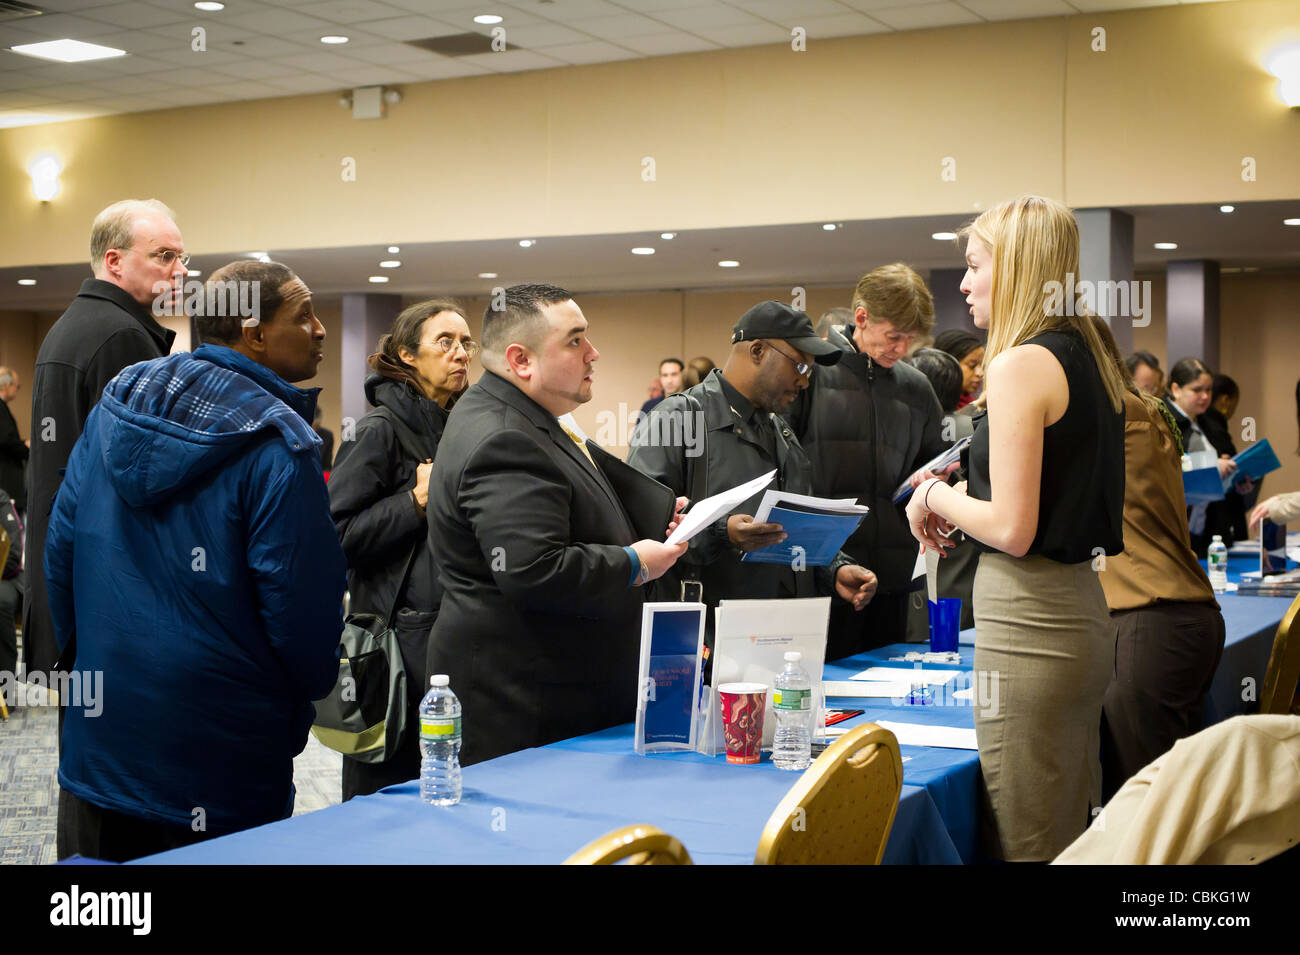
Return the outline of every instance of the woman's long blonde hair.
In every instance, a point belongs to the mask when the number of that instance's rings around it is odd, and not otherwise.
[[[1064,295],[1074,288],[1069,276],[1078,281],[1079,239],[1077,223],[1071,211],[1061,202],[1037,196],[1022,196],[986,211],[959,232],[960,237],[972,236],[988,247],[993,263],[989,329],[984,361],[985,369],[998,354],[1046,331],[1072,329],[1082,337],[1093,357],[1113,410],[1121,411],[1124,386],[1087,314],[1063,314],[1080,310],[1051,307],[1052,301],[1064,305]]]

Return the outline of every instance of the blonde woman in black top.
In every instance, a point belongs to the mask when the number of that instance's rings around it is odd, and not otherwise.
[[[1103,696],[1114,668],[1114,639],[1098,574],[1106,556],[1121,552],[1124,475],[1122,384],[1088,319],[1062,301],[1078,272],[1078,228],[1072,213],[1059,202],[1029,195],[988,210],[965,229],[967,270],[961,285],[976,326],[988,330],[984,403],[969,453],[969,487],[951,487],[934,478],[919,485],[907,510],[912,531],[923,546],[943,552],[951,543],[942,535],[955,524],[982,550],[974,584],[975,668],[998,682],[997,706],[975,709],[975,726],[992,825],[990,849],[1008,861],[1049,861],[1084,831],[1101,799],[1099,732]]]

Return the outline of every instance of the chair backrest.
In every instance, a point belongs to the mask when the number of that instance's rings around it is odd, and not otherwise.
[[[1300,712],[1297,708],[1297,685],[1300,681],[1300,628],[1296,627],[1300,619],[1300,595],[1298,595],[1286,612],[1278,628],[1266,672],[1260,696],[1260,714],[1282,715]]]
[[[564,865],[610,865],[622,862],[631,865],[693,865],[692,860],[682,843],[674,837],[651,825],[634,824],[613,831],[594,840],[565,860]]]
[[[754,864],[880,864],[899,802],[903,773],[899,744],[893,733],[871,722],[852,729],[827,748],[795,783],[768,820],[759,843]]]

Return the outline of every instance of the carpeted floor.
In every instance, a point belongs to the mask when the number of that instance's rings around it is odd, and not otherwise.
[[[8,721],[0,723],[0,864],[45,864],[56,862],[57,776],[57,710],[52,705],[18,707],[12,711]],[[296,788],[295,815],[313,811],[340,802],[341,755],[325,748],[309,735],[307,747],[294,761],[294,780]]]

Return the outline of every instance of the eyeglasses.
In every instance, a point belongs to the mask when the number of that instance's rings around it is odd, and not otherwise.
[[[178,260],[180,261],[181,265],[187,267],[191,259],[190,254],[169,249],[163,249],[149,253],[145,253],[148,257],[156,259],[165,266],[170,266]],[[129,248],[121,251],[141,251],[133,248]]]
[[[458,346],[465,351],[468,358],[472,360],[481,350],[481,345],[474,341],[462,341],[451,338],[439,338],[432,343],[434,347],[439,348],[443,354],[450,354]]]
[[[800,362],[793,358],[774,346],[769,342],[764,343],[775,352],[781,355],[794,365],[799,375],[804,376],[810,376],[811,364]]]

